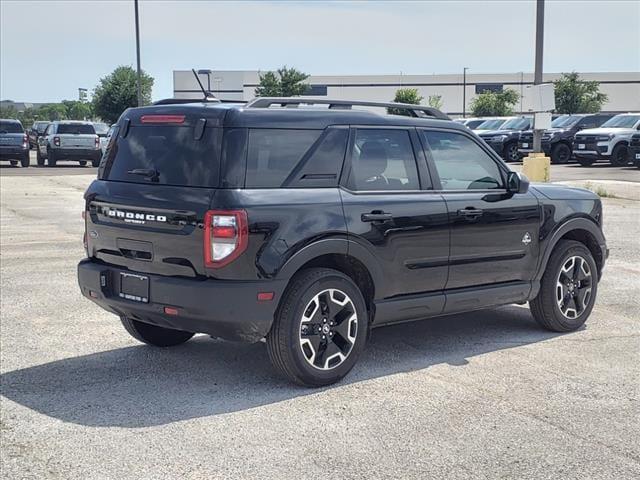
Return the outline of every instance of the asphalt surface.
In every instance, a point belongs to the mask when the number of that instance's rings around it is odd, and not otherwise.
[[[271,368],[264,344],[247,345],[219,342],[202,335],[181,346],[163,350],[140,345],[126,334],[116,318],[80,296],[74,270],[82,256],[82,194],[92,176],[4,176],[0,180],[0,455],[3,478],[161,479],[168,478],[340,478],[457,479],[500,478],[625,479],[640,478],[640,202],[611,198],[604,199],[605,228],[611,253],[592,316],[583,330],[561,336],[538,329],[526,307],[513,306],[377,329],[361,360],[343,383],[319,390],[294,387],[279,378]]]

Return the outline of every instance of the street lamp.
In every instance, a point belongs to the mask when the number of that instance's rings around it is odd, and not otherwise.
[[[463,70],[463,102],[462,117],[465,118],[466,116],[466,71],[470,68],[468,67],[464,67]]]

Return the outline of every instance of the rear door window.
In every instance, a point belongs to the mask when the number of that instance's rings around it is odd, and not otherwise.
[[[105,170],[102,178],[113,181],[199,187],[218,187],[219,173],[220,128],[205,127],[201,136],[195,134],[193,126],[144,125],[142,126],[131,126],[124,137],[120,134],[112,141],[106,154]]]

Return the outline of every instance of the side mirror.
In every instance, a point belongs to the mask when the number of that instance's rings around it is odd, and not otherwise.
[[[523,174],[515,172],[509,172],[507,179],[507,192],[514,194],[522,194],[527,192],[529,187],[529,181],[527,177]]]

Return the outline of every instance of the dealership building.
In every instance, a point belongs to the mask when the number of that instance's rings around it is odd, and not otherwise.
[[[398,88],[417,88],[425,104],[430,96],[441,95],[442,110],[455,117],[463,114],[463,91],[467,115],[472,100],[480,93],[487,91],[501,91],[509,87],[521,94],[521,100],[513,110],[524,113],[530,111],[531,103],[526,93],[527,87],[533,84],[533,73],[519,73],[479,74],[467,73],[466,78],[463,74],[421,75],[313,75],[308,78],[308,91],[305,96],[321,98],[373,101],[392,101]],[[607,73],[580,73],[581,79],[599,81],[601,92],[607,94],[608,100],[603,107],[603,111],[613,113],[640,111],[640,72],[611,72]],[[245,101],[253,98],[255,89],[259,82],[260,71],[233,71],[199,70],[199,77],[204,87],[208,89],[217,97],[223,100]],[[173,72],[174,98],[202,98],[201,91],[191,70],[178,70]],[[544,75],[543,82],[550,82],[559,78],[561,73],[549,73]]]

